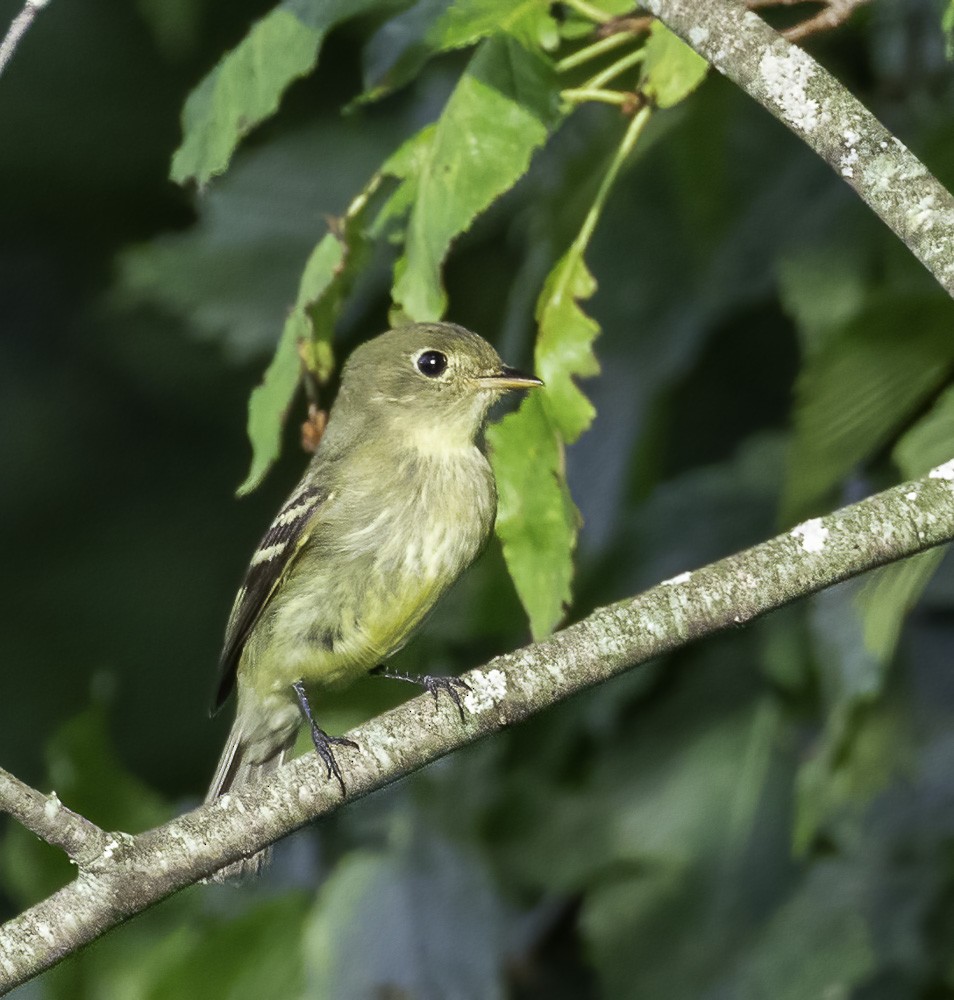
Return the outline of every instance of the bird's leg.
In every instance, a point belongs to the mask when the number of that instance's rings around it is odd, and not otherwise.
[[[309,726],[312,739],[317,753],[326,766],[328,777],[334,776],[339,783],[343,794],[346,794],[345,785],[332,749],[333,746],[344,746],[355,749],[359,749],[358,744],[346,738],[328,736],[315,722],[303,682],[299,680],[292,684],[301,712]]]
[[[469,693],[472,689],[464,680],[453,676],[413,675],[389,671],[383,663],[368,672],[373,675],[404,681],[421,687],[432,695],[437,703],[441,691],[445,692],[456,705],[462,721],[465,721],[465,714],[460,694],[459,689]]]

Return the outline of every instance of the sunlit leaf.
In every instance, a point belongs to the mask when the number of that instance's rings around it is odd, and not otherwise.
[[[566,488],[562,443],[546,415],[540,389],[530,394],[518,410],[487,431],[491,461],[498,484],[499,500],[496,529],[502,543],[505,559],[521,600],[528,614],[534,639],[542,638],[558,624],[570,599],[570,586],[573,570],[572,555],[579,527],[579,515]]]
[[[539,330],[535,351],[536,373],[545,381],[547,412],[566,443],[572,443],[588,428],[596,413],[593,405],[575,384],[574,378],[598,375],[599,364],[592,347],[600,326],[582,311],[579,303],[590,298],[596,290],[596,282],[588,270],[579,249],[574,245],[554,267],[547,279],[538,301],[536,314]]]
[[[242,138],[276,111],[282,94],[293,81],[311,72],[317,63],[320,48],[328,31],[338,23],[381,5],[383,0],[286,0],[255,24],[239,45],[225,56],[188,96],[183,113],[183,142],[172,159],[171,178],[182,185],[192,180],[202,187],[214,176],[223,172]]]
[[[667,108],[676,104],[690,94],[704,80],[708,67],[708,63],[659,21],[654,21],[644,46],[644,58],[641,64],[640,88],[658,107]]]
[[[411,8],[386,22],[368,43],[364,55],[364,66],[367,92],[364,99],[375,99],[403,85],[416,76],[431,57],[439,53],[468,46],[491,34],[503,33],[511,35],[530,49],[544,39],[556,37],[549,0],[454,0],[418,0]]]
[[[533,151],[544,142],[556,115],[556,86],[551,66],[511,38],[501,36],[484,40],[454,91],[439,120],[426,159],[422,165],[408,225],[405,251],[395,267],[394,305],[415,322],[440,318],[446,306],[446,297],[441,280],[441,267],[453,239],[469,228],[475,218],[525,174]]]

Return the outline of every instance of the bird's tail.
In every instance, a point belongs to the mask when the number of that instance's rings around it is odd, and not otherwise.
[[[248,748],[243,739],[242,727],[238,718],[232,728],[215,772],[205,800],[206,805],[227,792],[234,791],[263,780],[283,763],[294,743],[294,735],[290,741],[276,746],[273,753],[263,760],[251,761],[248,756]],[[209,877],[208,881],[222,882],[237,878],[259,874],[267,864],[270,852],[267,848],[221,869]]]

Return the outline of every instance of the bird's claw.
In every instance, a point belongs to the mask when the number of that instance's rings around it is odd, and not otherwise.
[[[439,695],[442,691],[446,693],[456,706],[463,723],[465,720],[465,713],[459,688],[469,694],[472,690],[469,684],[460,678],[454,677],[427,675],[421,675],[420,682],[423,688],[433,696],[436,704],[439,700]]]
[[[317,753],[325,765],[329,779],[333,777],[337,780],[342,790],[342,794],[346,794],[346,789],[341,772],[338,766],[332,747],[339,746],[355,749],[359,749],[358,744],[351,740],[343,737],[331,737],[316,725],[311,724],[311,737]]]
[[[439,695],[441,691],[445,692],[451,699],[457,708],[463,723],[466,719],[465,712],[459,689],[469,693],[473,689],[462,679],[454,676],[412,675],[388,671],[382,663],[369,672],[374,675],[402,681],[420,686],[434,697],[435,703],[439,701]]]

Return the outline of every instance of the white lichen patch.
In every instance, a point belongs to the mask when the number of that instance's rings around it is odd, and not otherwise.
[[[62,804],[59,799],[55,791],[52,791],[48,797],[44,806],[44,814],[47,819],[52,820],[58,815],[62,808]]]
[[[708,28],[701,26],[693,26],[689,31],[688,35],[690,43],[693,47],[697,47],[703,44],[709,38],[709,32]]]
[[[102,856],[106,860],[110,860],[117,849],[119,848],[120,844],[118,840],[113,837],[104,847]]]
[[[910,207],[906,213],[906,220],[910,228],[927,232],[933,228],[936,217],[935,208],[935,197],[932,193],[921,198],[916,205]]]
[[[954,459],[952,459],[931,470],[929,474],[929,478],[936,479],[941,479],[950,481],[954,480]]]
[[[471,689],[463,699],[464,706],[469,712],[477,714],[490,709],[507,696],[507,676],[501,671],[494,668],[485,672],[478,670],[472,672],[468,679]]]
[[[919,495],[917,490],[913,490],[905,494],[905,498],[910,501],[913,501],[917,500]]]
[[[223,810],[228,810],[232,802],[232,798],[230,794],[226,792],[217,797],[213,802],[213,805]]]
[[[661,586],[674,586],[689,582],[692,575],[688,570],[672,578],[662,581]]]
[[[48,923],[40,921],[36,925],[37,932],[40,937],[49,944],[54,944],[56,940],[56,937],[52,929]]]
[[[821,122],[820,103],[809,96],[808,86],[814,74],[814,62],[800,49],[792,48],[783,55],[767,49],[760,60],[759,71],[769,99],[777,106],[783,119],[796,130],[805,133],[813,132]]]
[[[823,525],[821,518],[814,518],[796,526],[790,533],[794,538],[799,539],[803,549],[807,552],[821,552],[825,547],[830,533],[828,528]]]

